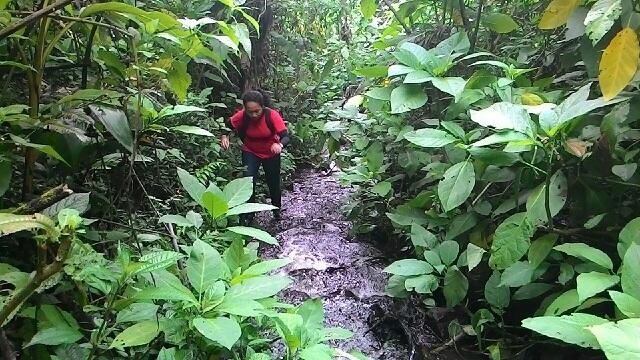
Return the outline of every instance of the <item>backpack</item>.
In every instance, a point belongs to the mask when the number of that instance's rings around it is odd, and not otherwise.
[[[244,140],[246,137],[246,133],[249,126],[251,120],[246,112],[245,112],[243,117],[242,122],[238,130],[238,133],[241,140]],[[263,111],[264,112],[265,120],[267,126],[271,131],[271,136],[275,135],[276,131],[272,121],[271,115],[272,109],[267,107],[265,107]]]

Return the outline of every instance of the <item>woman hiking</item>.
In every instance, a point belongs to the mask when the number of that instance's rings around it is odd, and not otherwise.
[[[249,90],[243,96],[243,109],[235,113],[229,120],[228,127],[238,135],[243,144],[242,151],[242,161],[245,168],[245,176],[253,176],[253,194],[250,201],[253,202],[255,197],[257,177],[261,164],[264,170],[272,205],[278,208],[273,210],[274,220],[280,220],[281,196],[281,178],[280,174],[281,162],[280,154],[290,140],[286,126],[282,117],[278,112],[270,108],[271,104],[268,96],[261,91]],[[228,133],[221,136],[221,146],[226,151],[230,146],[230,139]],[[241,223],[248,224],[253,220],[253,214],[241,217]]]

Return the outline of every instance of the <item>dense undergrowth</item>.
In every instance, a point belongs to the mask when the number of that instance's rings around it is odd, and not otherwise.
[[[260,87],[270,90],[294,137],[282,164],[286,182],[290,180],[297,162],[339,167],[341,180],[357,189],[344,210],[354,221],[354,231],[401,244],[403,258],[389,265],[389,296],[418,298],[425,308],[449,308],[453,316],[447,333],[454,345],[465,337],[475,339],[469,347],[492,359],[564,357],[640,358],[635,338],[640,332],[640,256],[638,82],[640,8],[635,0],[561,1],[347,1],[277,2],[241,1],[45,2],[0,1],[0,63],[2,87],[0,114],[0,250],[0,349],[4,358],[47,359],[205,359],[297,359],[364,358],[332,348],[327,342],[349,337],[348,330],[323,328],[321,302],[313,299],[299,306],[280,303],[276,296],[291,280],[268,273],[287,264],[287,259],[262,261],[258,254],[258,243],[273,244],[276,239],[261,230],[236,225],[240,214],[272,209],[265,202],[248,204],[252,185],[242,177],[237,148],[225,154],[215,140],[228,116],[241,105],[237,98],[244,89]]]

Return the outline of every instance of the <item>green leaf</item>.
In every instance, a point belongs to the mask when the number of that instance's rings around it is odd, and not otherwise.
[[[414,223],[411,227],[411,240],[414,246],[418,247],[418,246],[430,249],[434,248],[437,243],[437,239],[436,239],[435,235],[430,232],[422,226]]]
[[[592,247],[583,243],[567,243],[555,246],[554,249],[561,252],[565,253],[568,255],[583,259],[597,264],[607,269],[613,269],[613,265],[611,260],[607,254],[600,250]]]
[[[628,248],[634,243],[640,243],[640,217],[639,217],[632,220],[628,223],[624,227],[619,234],[619,238],[618,251],[620,258],[624,258]]]
[[[12,165],[10,161],[0,160],[0,198],[4,195],[9,188],[11,180],[12,174]]]
[[[491,248],[491,255],[489,260],[489,264],[492,268],[499,269],[505,269],[521,259],[528,251],[530,244],[530,240],[533,235],[535,230],[528,221],[526,217],[526,213],[519,213],[511,216],[502,222],[497,228],[495,232]]]
[[[160,111],[158,115],[158,119],[160,119],[181,114],[193,112],[207,112],[207,110],[203,108],[194,106],[186,105],[177,105],[173,106],[169,106],[165,107]]]
[[[554,316],[548,316],[529,318],[522,321],[522,326],[526,328],[547,336],[561,340],[568,343],[577,345],[588,348],[599,349],[598,341],[596,339],[587,328],[589,326],[607,323],[608,321],[599,317],[589,314],[575,313],[570,315],[558,317]]]
[[[601,348],[609,360],[621,360],[640,359],[640,344],[637,340],[637,334],[640,333],[640,319],[625,319],[616,323],[610,322],[587,327],[596,337]]]
[[[444,265],[449,265],[453,263],[457,259],[459,252],[459,245],[456,241],[447,240],[438,245],[435,250],[440,257]]]
[[[206,190],[205,186],[200,183],[197,178],[190,174],[186,171],[178,167],[177,172],[179,179],[183,187],[191,197],[194,200],[198,203],[202,205],[202,196]]]
[[[252,45],[249,30],[246,24],[242,23],[237,23],[231,25],[240,43],[250,58],[252,51]]]
[[[50,234],[54,234],[57,232],[54,221],[42,214],[24,215],[18,215],[7,213],[0,213],[0,236],[3,236],[26,230],[42,229]]]
[[[392,88],[386,87],[384,88],[373,88],[366,92],[365,95],[373,99],[381,100],[385,101],[389,101],[391,97]]]
[[[530,264],[533,269],[537,268],[547,257],[550,252],[558,239],[558,234],[546,234],[532,242],[528,252],[528,259]]]
[[[618,165],[614,165],[612,168],[612,172],[623,180],[626,181],[630,180],[633,176],[637,170],[638,164],[634,163],[628,163],[630,164]]]
[[[438,89],[443,92],[454,96],[455,102],[459,102],[465,89],[466,84],[466,80],[460,77],[448,77],[440,78],[442,77],[432,78],[432,84]]]
[[[227,293],[227,297],[231,298],[248,299],[257,300],[273,296],[290,285],[292,281],[289,278],[281,276],[260,276],[244,280],[240,284],[232,286]]]
[[[467,258],[467,262],[469,271],[475,268],[481,261],[484,254],[486,250],[472,243],[469,243],[466,250]]]
[[[506,269],[503,272],[499,286],[518,287],[523,286],[530,283],[532,279],[533,273],[535,268],[528,262],[522,261],[518,261]]]
[[[495,32],[502,34],[509,33],[515,30],[519,27],[517,23],[508,15],[500,13],[493,13],[484,17],[483,22],[485,26]]]
[[[146,320],[156,319],[159,307],[160,306],[152,303],[133,303],[126,308],[118,312],[116,320],[118,324],[129,322],[138,322]]]
[[[224,317],[220,317],[212,319],[207,319],[199,317],[193,320],[193,326],[204,336],[230,350],[239,339],[242,333],[240,326],[237,321],[231,318]]]
[[[370,20],[374,16],[377,9],[377,7],[376,0],[361,0],[360,4],[360,8],[363,15],[365,19]]]
[[[173,130],[184,133],[203,136],[211,137],[215,136],[210,132],[206,130],[196,126],[182,125],[178,126],[177,126],[170,128]]]
[[[514,293],[513,298],[515,300],[525,300],[535,298],[545,293],[551,289],[553,285],[542,283],[532,283],[525,285],[520,288]]]
[[[145,288],[141,291],[135,294],[135,299],[144,300],[156,300],[179,301],[184,301],[193,304],[197,304],[198,302],[192,292],[182,284],[180,280],[174,275],[164,270],[154,272],[153,277],[156,287]]]
[[[438,288],[439,283],[439,279],[434,275],[428,274],[430,275],[422,275],[410,278],[405,281],[405,287],[407,291],[414,291],[420,294],[430,294]]]
[[[126,149],[131,153],[133,150],[133,138],[132,133],[126,114],[119,109],[115,109],[106,107],[101,107],[94,105],[89,105],[89,107],[96,116],[105,127],[108,132]]]
[[[246,213],[252,213],[256,212],[272,210],[277,209],[277,207],[271,205],[254,203],[245,203],[234,207],[227,211],[227,216],[238,215]]]
[[[262,275],[274,270],[278,269],[287,265],[293,261],[290,259],[274,259],[270,260],[262,261],[253,265],[252,265],[243,272],[243,275],[248,275],[253,276]]]
[[[526,206],[527,210],[527,216],[530,222],[535,226],[539,226],[548,223],[546,207],[546,194],[547,188],[545,182],[534,189],[527,200]],[[558,171],[550,178],[549,197],[550,216],[555,217],[562,209],[566,203],[568,187],[566,178],[562,171]]]
[[[333,353],[332,349],[328,345],[322,344],[317,344],[304,348],[300,353],[300,360],[333,360]]]
[[[510,289],[506,286],[500,286],[501,279],[501,275],[498,271],[494,271],[490,278],[486,282],[484,290],[484,296],[488,303],[493,306],[499,308],[505,308],[509,305],[511,296]]]
[[[628,317],[633,318],[640,318],[640,300],[639,300],[632,296],[621,292],[615,291],[608,291],[611,298],[614,302],[621,313]]]
[[[403,84],[393,90],[390,97],[392,113],[397,114],[407,112],[421,107],[427,103],[427,96],[420,86]]]
[[[426,71],[422,70],[413,70],[407,74],[403,82],[406,84],[421,84],[435,80],[435,77],[430,73]]]
[[[578,293],[576,289],[572,289],[565,292],[559,296],[549,305],[545,311],[544,316],[552,315],[559,315],[567,311],[575,308],[579,306],[580,304]]]
[[[469,160],[455,164],[445,172],[444,177],[438,184],[438,196],[443,206],[444,211],[449,211],[464,203],[471,193],[475,185],[475,173],[473,165]]]
[[[176,262],[184,257],[184,255],[173,251],[154,251],[144,255],[139,259],[142,265],[133,272],[132,275],[136,275],[144,273],[151,272],[155,271],[159,269],[163,269],[176,264]]]
[[[455,137],[444,131],[435,129],[426,128],[424,129],[420,129],[415,131],[409,132],[404,135],[405,139],[412,143],[422,147],[431,148],[439,148],[458,140]]]
[[[427,274],[431,273],[433,270],[432,266],[428,263],[424,261],[415,259],[402,259],[394,262],[390,265],[386,267],[383,271],[394,275],[409,276],[413,276]]]
[[[250,199],[253,192],[253,177],[245,177],[233,180],[226,185],[223,190],[223,194],[228,203],[229,208],[232,208],[238,205],[245,203]]]
[[[223,268],[224,264],[221,256],[217,250],[210,245],[200,240],[196,240],[192,246],[189,258],[187,262],[187,276],[191,284],[198,293],[202,293],[219,280],[223,272]]]
[[[355,74],[368,78],[377,78],[386,77],[388,73],[389,66],[385,65],[378,65],[374,66],[363,67],[359,68],[354,71]],[[389,100],[390,93],[392,88],[374,88],[371,90],[384,90],[388,89],[388,94],[386,98],[381,100]],[[365,95],[369,96],[366,92]]]
[[[467,295],[469,284],[467,279],[461,271],[455,265],[448,268],[444,278],[444,282],[443,293],[446,299],[447,307],[453,307],[461,303]]]
[[[446,233],[445,240],[451,240],[456,238],[470,230],[476,225],[478,221],[477,217],[474,212],[468,212],[457,216],[452,220]]]
[[[515,153],[511,153],[493,149],[477,147],[472,147],[467,149],[472,156],[476,159],[480,160],[487,164],[498,166],[510,166],[516,163],[522,161],[519,155]]]
[[[229,206],[226,199],[222,196],[209,191],[205,191],[202,195],[201,202],[203,206],[209,213],[214,219],[218,218],[227,213],[229,209]]]
[[[620,16],[622,12],[622,7],[621,0],[598,0],[590,9],[584,21],[586,32],[594,44],[598,43],[602,38],[611,28],[615,22]]]
[[[226,229],[232,232],[250,237],[264,242],[273,245],[278,245],[278,240],[265,231],[250,227],[236,226],[234,227],[229,227]]]
[[[28,347],[37,344],[49,345],[51,346],[65,344],[73,344],[83,337],[82,333],[76,329],[65,324],[57,324],[56,326],[42,329],[37,332],[25,346]]]
[[[624,257],[621,269],[621,282],[622,288],[625,293],[634,297],[640,300],[640,266],[637,265],[640,264],[640,244],[636,243],[632,243],[628,249]]]
[[[596,272],[591,272],[587,273],[582,273],[577,276],[577,286],[578,298],[580,302],[584,302],[587,299],[617,284],[620,280],[619,276]]]
[[[57,202],[52,205],[41,211],[41,213],[52,218],[56,218],[63,210],[67,209],[71,209],[75,210],[80,214],[85,212],[89,209],[90,205],[90,193],[74,193],[66,198]]]
[[[371,192],[377,195],[382,197],[386,196],[390,192],[392,188],[392,184],[388,181],[384,181],[377,184],[371,188]]]
[[[176,61],[173,64],[172,68],[168,71],[167,76],[167,80],[170,88],[176,95],[180,101],[184,101],[186,98],[188,89],[192,81],[191,76],[188,72],[187,67],[187,63],[185,62]]]
[[[480,147],[497,144],[513,142],[528,140],[530,138],[526,135],[518,132],[512,131],[503,131],[489,136],[483,139],[471,144],[471,146],[476,147]]]
[[[190,227],[195,226],[188,219],[181,215],[163,215],[158,221],[162,223],[174,224],[181,227]]]
[[[127,328],[115,337],[109,348],[113,348],[122,349],[128,347],[143,345],[150,343],[153,339],[159,335],[161,329],[157,319],[153,319],[140,322]]]
[[[32,143],[22,138],[12,134],[9,134],[12,141],[16,144],[21,146],[35,149],[43,153],[48,155],[53,158],[62,162],[67,165],[69,164],[52,146],[48,145],[38,144]]]
[[[220,305],[215,308],[215,310],[221,312],[229,314],[247,317],[254,317],[260,314],[257,310],[263,310],[264,306],[258,302],[254,300],[248,299],[240,299],[235,297],[230,300],[224,299]]]
[[[508,129],[528,135],[530,137],[534,137],[534,131],[531,119],[525,108],[521,105],[504,102],[500,102],[492,105],[485,109],[477,111],[470,109],[470,114],[471,120],[483,126],[498,129]]]
[[[587,229],[592,229],[596,227],[597,227],[607,214],[608,213],[603,213],[590,218],[584,225],[584,228]]]

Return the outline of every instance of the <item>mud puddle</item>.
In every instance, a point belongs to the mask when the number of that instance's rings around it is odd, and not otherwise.
[[[256,219],[259,225],[277,236],[280,246],[265,249],[262,255],[268,258],[287,257],[293,262],[281,271],[295,281],[283,294],[283,300],[297,305],[310,298],[321,298],[325,307],[325,326],[339,326],[350,330],[355,334],[351,339],[337,344],[343,350],[358,350],[373,360],[417,360],[426,358],[422,355],[425,349],[435,347],[442,342],[425,323],[426,316],[421,312],[420,307],[397,301],[384,295],[386,276],[382,271],[388,263],[383,254],[371,244],[349,236],[350,222],[344,219],[340,211],[341,205],[348,200],[349,189],[340,186],[334,176],[324,176],[311,168],[300,171],[292,190],[283,194],[283,218],[278,224],[271,222],[271,214],[263,214]]]

